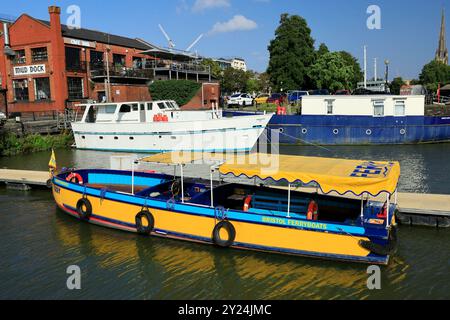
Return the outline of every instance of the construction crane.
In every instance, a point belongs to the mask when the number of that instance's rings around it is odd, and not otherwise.
[[[174,42],[167,33],[164,29],[162,25],[160,24],[159,23],[159,27],[161,31],[167,40],[168,41],[168,45],[170,49],[174,49],[176,46]]]
[[[204,36],[204,34],[202,34],[185,50],[189,52]]]

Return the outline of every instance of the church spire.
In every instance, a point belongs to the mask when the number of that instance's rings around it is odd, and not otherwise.
[[[446,42],[445,22],[445,18],[444,9],[442,11],[441,29],[440,32],[439,41],[439,45],[436,54],[436,60],[442,62],[446,64],[448,64],[449,60],[448,49],[447,51]]]

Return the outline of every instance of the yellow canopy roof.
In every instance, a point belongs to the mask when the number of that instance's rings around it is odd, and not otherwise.
[[[393,194],[397,188],[398,182],[400,175],[400,164],[397,162],[378,162],[359,160],[352,160],[282,155],[252,154],[238,155],[228,159],[220,168],[220,172],[225,175],[232,174],[237,177],[244,175],[250,178],[258,177],[264,180],[271,179],[278,181],[284,180],[290,183],[301,182],[307,184],[317,183],[323,192],[327,194],[335,190],[340,194],[352,193],[359,196],[365,193],[376,196],[382,192],[386,192]]]
[[[189,152],[181,151],[179,152],[172,152],[156,154],[151,156],[140,159],[139,161],[144,162],[174,165],[189,164],[200,161],[209,162],[223,162],[223,159],[225,159],[225,155],[222,153],[211,153],[193,152]]]

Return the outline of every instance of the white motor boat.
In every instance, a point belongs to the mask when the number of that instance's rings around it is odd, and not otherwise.
[[[215,152],[238,151],[251,151],[272,117],[272,114],[265,114],[230,117],[224,117],[220,108],[204,111],[182,111],[175,101],[166,101],[127,102],[113,103],[99,103],[80,105],[85,108],[81,121],[72,123],[76,147],[80,149],[132,152],[147,152],[151,153],[173,151],[200,151]]]

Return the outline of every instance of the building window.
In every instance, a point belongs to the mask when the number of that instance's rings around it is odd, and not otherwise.
[[[13,61],[14,64],[24,64],[26,63],[26,59],[25,50],[17,50]]]
[[[85,71],[85,65],[81,60],[81,50],[78,48],[69,47],[65,47],[66,63],[66,70],[76,72]]]
[[[17,101],[27,101],[29,100],[28,81],[25,79],[21,79],[19,80],[13,80],[14,95],[14,99]]]
[[[374,102],[373,100],[374,112],[374,116],[377,117],[383,117],[385,113],[384,112],[384,100],[375,100]]]
[[[69,100],[78,100],[83,99],[84,95],[83,79],[82,78],[68,77],[68,96]]]
[[[102,52],[91,50],[90,53],[90,65],[92,70],[102,70],[104,67],[104,56],[103,52]]]
[[[329,115],[333,115],[334,111],[334,100],[326,100],[327,110],[327,114]]]
[[[394,111],[394,115],[397,116],[405,116],[406,114],[406,110],[405,101],[403,100],[396,100],[395,102]]]
[[[51,99],[50,86],[50,82],[49,78],[36,78],[35,80],[34,78],[35,94],[35,99],[38,100],[47,100]]]
[[[42,47],[40,48],[35,48],[31,49],[32,61],[35,62],[47,61],[48,60],[48,56],[47,47]]]
[[[114,66],[122,66],[122,67],[126,65],[126,56],[124,55],[117,54],[113,54],[113,62]]]

